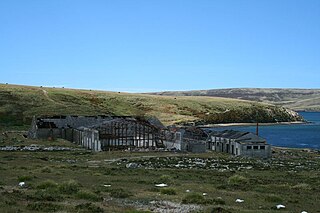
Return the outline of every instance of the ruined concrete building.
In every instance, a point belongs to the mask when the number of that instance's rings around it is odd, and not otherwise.
[[[29,133],[29,138],[42,138],[46,139],[51,138],[62,138],[83,146],[94,151],[99,151],[111,149],[122,149],[132,147],[154,148],[163,146],[163,141],[161,137],[161,130],[165,128],[158,119],[154,118],[147,119],[138,117],[120,116],[53,116],[49,117],[34,117],[32,123]]]
[[[224,131],[213,131],[209,133],[209,139],[207,144],[207,148],[218,152],[222,152],[229,153],[236,156],[256,157],[259,158],[271,158],[271,145],[267,144],[266,140],[254,134],[249,132],[245,132],[230,130],[226,130]]]
[[[229,153],[233,155],[240,156],[267,158],[271,157],[271,146],[265,142],[266,140],[252,133],[229,130],[223,131],[209,131],[196,127],[166,127],[156,118],[149,118],[122,116],[53,116],[49,117],[34,117],[32,123],[29,133],[29,138],[41,138],[45,139],[52,138],[62,138],[94,151],[100,151],[112,149],[145,148],[153,149],[158,148],[165,148],[170,150],[189,151],[187,152],[201,153],[210,150]]]

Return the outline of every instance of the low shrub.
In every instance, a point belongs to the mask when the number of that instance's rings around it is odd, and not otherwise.
[[[147,189],[148,191],[153,192],[158,192],[159,193],[161,189],[157,187],[151,187]]]
[[[103,199],[96,194],[92,192],[83,190],[81,190],[77,192],[76,196],[78,199],[82,199],[92,201],[100,201]]]
[[[200,194],[192,193],[193,194],[189,194],[185,196],[182,200],[182,203],[185,204],[205,204],[206,202],[205,198],[201,195]]]
[[[221,207],[215,207],[212,209],[211,210],[212,213],[217,213],[215,212],[220,213],[230,213],[232,212]]]
[[[29,197],[28,196],[25,191],[18,189],[13,189],[12,192],[5,191],[1,192],[0,197],[0,198],[3,197],[8,199],[17,201],[20,200],[25,200]],[[0,208],[1,210],[1,206]]]
[[[119,189],[114,189],[110,190],[110,196],[116,198],[127,198],[131,196],[132,196],[131,192],[127,191],[122,188],[117,188]]]
[[[216,189],[217,187],[217,189],[224,190],[228,188],[229,187],[225,184],[219,184],[221,185],[217,185]]]
[[[61,194],[57,188],[48,188],[44,189],[40,189],[36,191],[32,197],[34,200],[43,201],[61,201],[63,198]]]
[[[302,190],[310,190],[313,188],[308,184],[304,183],[300,183],[300,184],[295,185],[291,187],[291,189]]]
[[[41,202],[37,202],[35,203],[29,203],[27,206],[27,207],[29,210],[45,212],[55,212],[63,209],[64,208],[60,205],[55,204],[51,203]]]
[[[159,182],[168,184],[172,184],[173,182],[173,178],[169,175],[161,175],[159,179]]]
[[[82,203],[84,204],[80,204],[76,206],[77,212],[83,212],[98,213],[102,213],[105,211],[102,208],[91,203]]]
[[[41,169],[42,174],[43,173],[52,173],[53,170],[49,167],[47,166]]]
[[[213,202],[218,205],[225,205],[226,203],[221,197],[217,197],[219,198],[212,199]]]
[[[238,186],[247,184],[249,182],[247,178],[243,176],[239,175],[234,175],[228,178],[228,184],[234,186]]]
[[[19,176],[18,179],[19,182],[23,182],[32,180],[34,178],[32,176],[28,175],[22,175],[24,176]]]
[[[39,189],[44,189],[53,188],[57,188],[58,186],[58,184],[52,180],[48,180],[44,181],[39,184],[38,184],[36,188]]]
[[[9,200],[5,199],[7,200],[1,201],[3,202],[7,205],[12,206],[17,205],[17,201],[15,200]]]
[[[138,179],[137,183],[140,184],[146,185],[147,184],[153,183],[153,181],[139,180]]]
[[[160,191],[161,194],[172,195],[176,195],[177,194],[174,188],[161,188]]]
[[[275,202],[273,203],[278,202],[276,203],[281,202],[284,200],[282,198],[276,195],[269,195],[265,197],[265,201],[270,202]]]
[[[64,194],[74,194],[78,192],[80,188],[80,184],[77,182],[73,180],[69,180],[69,181],[61,183],[59,186],[59,191]]]
[[[185,204],[193,204],[206,205],[210,205],[214,204],[219,205],[225,205],[225,201],[221,198],[217,198],[215,199],[211,198],[207,198],[202,195],[196,193],[192,193],[187,195],[182,199],[182,203]]]

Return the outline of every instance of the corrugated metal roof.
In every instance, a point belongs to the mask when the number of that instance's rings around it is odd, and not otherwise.
[[[211,136],[220,137],[222,138],[233,139],[238,142],[253,143],[265,143],[266,141],[265,139],[250,132],[246,132],[231,130],[226,130],[222,131],[213,131],[209,133],[210,135]]]

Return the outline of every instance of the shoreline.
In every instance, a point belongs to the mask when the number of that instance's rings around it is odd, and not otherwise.
[[[204,128],[209,128],[222,127],[239,126],[256,126],[256,123],[223,123],[221,124],[213,124],[201,125],[197,125],[197,127]],[[312,122],[299,121],[295,121],[293,122],[286,122],[268,123],[259,123],[259,126],[265,126],[282,125],[294,125],[307,124]]]

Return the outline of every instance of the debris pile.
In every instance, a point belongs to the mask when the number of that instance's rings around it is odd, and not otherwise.
[[[0,147],[0,151],[72,151],[83,150],[81,149],[77,149],[68,147],[52,146],[48,147],[32,144],[33,145],[25,146],[2,146]]]

